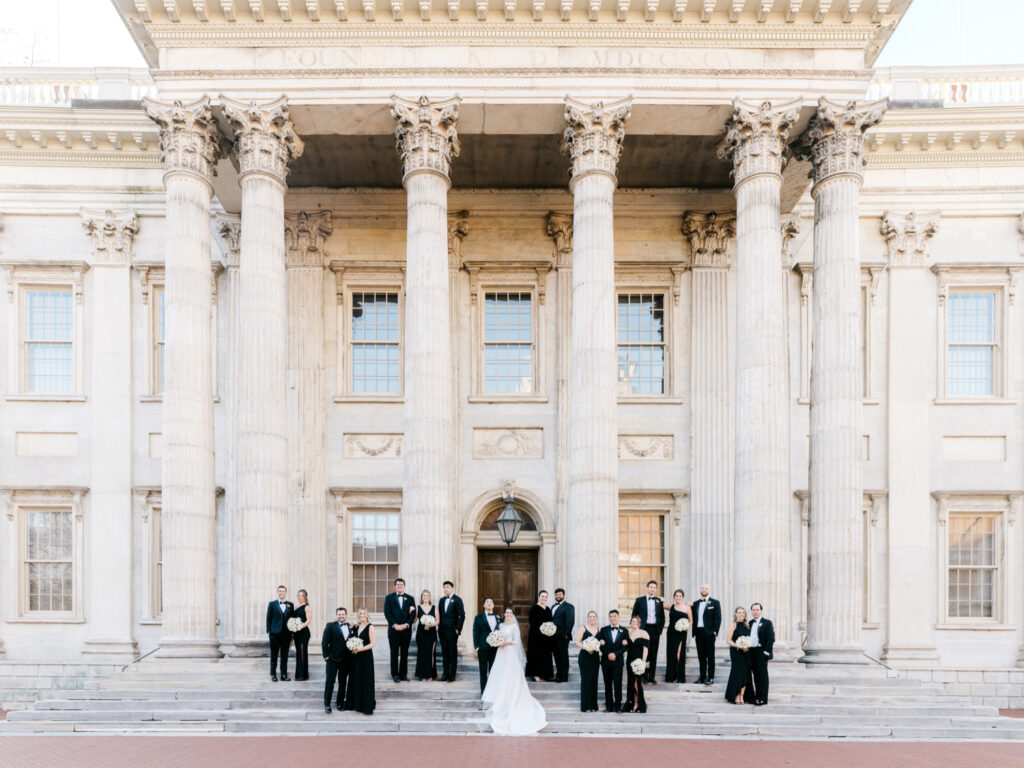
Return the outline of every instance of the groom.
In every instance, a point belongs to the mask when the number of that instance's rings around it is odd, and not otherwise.
[[[494,613],[494,601],[489,597],[483,601],[484,612],[475,617],[473,625],[473,643],[477,653],[480,673],[480,688],[482,694],[486,686],[489,673],[495,659],[497,648],[490,646],[487,642],[488,635],[497,629],[499,622],[497,617]]]

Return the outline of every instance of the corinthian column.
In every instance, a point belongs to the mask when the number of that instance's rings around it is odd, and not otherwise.
[[[265,642],[264,608],[277,585],[287,582],[288,571],[288,431],[286,390],[288,318],[284,207],[288,163],[301,154],[303,146],[290,121],[286,98],[263,104],[238,102],[220,97],[234,133],[242,195],[238,297],[246,317],[246,331],[238,340],[238,362],[232,407],[235,431],[231,438],[234,445],[235,530],[233,559],[234,655],[262,652]]]
[[[789,639],[789,558],[788,401],[782,273],[779,263],[782,248],[780,196],[787,137],[797,114],[797,102],[775,107],[768,102],[758,105],[736,99],[721,156],[733,162],[734,193],[737,201],[736,228],[736,339],[734,469],[734,596],[738,604],[749,606],[753,601],[763,602],[775,622],[781,646]]]
[[[862,179],[863,132],[882,117],[885,101],[859,106],[852,102],[844,106],[822,97],[807,134],[813,167],[814,230],[813,323],[810,398],[810,502],[808,623],[805,649],[807,662],[858,662],[863,660],[861,635],[863,554],[860,527],[862,501],[860,416],[862,395],[859,298],[860,288],[858,201]]]
[[[396,122],[396,140],[403,164],[403,184],[407,193],[407,225],[404,392],[405,406],[405,432],[401,550],[400,558],[402,574],[414,594],[425,588],[436,589],[442,580],[453,577],[454,545],[451,504],[454,498],[453,397],[447,203],[451,159],[460,152],[456,129],[459,109],[459,99],[433,103],[423,96],[417,103],[393,98],[391,113]]]
[[[161,497],[162,593],[163,612],[159,655],[173,657],[219,657],[216,627],[216,539],[214,437],[214,415],[211,366],[210,213],[214,167],[220,153],[221,139],[211,114],[207,96],[195,102],[166,104],[146,99],[144,103],[148,115],[159,124],[166,192],[165,312],[166,325],[164,390],[162,407],[163,423],[162,493]]]
[[[561,533],[568,542],[567,587],[583,611],[594,609],[602,616],[617,604],[618,556],[617,360],[616,356],[613,201],[617,181],[616,172],[624,135],[624,125],[632,110],[628,100],[607,107],[600,103],[589,106],[567,100],[562,150],[570,156],[571,173],[570,190],[573,195],[571,361],[569,396],[567,527]]]

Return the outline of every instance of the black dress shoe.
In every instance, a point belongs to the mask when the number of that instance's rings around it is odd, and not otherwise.
[[[446,676],[448,675],[443,675],[440,677],[440,681],[443,682],[448,682],[449,680],[450,679]]]
[[[657,681],[654,679],[652,679],[646,682],[651,685],[657,685]]]
[[[271,674],[270,678],[272,682],[277,682],[278,680],[278,676],[277,678],[276,674]]]
[[[290,679],[287,675],[283,674],[281,677],[281,680],[284,681],[291,681],[291,677]]]
[[[754,703],[755,706],[761,706],[766,705],[767,702],[762,700],[756,700]]]
[[[400,682],[401,678],[399,676],[395,675],[392,676],[393,682]]]
[[[702,677],[697,679],[695,684],[701,685],[705,684],[706,680]]]
[[[710,686],[714,684],[714,678],[710,678],[706,680],[704,684]]]
[[[324,708],[324,712],[328,714],[332,712],[331,706],[329,705],[325,705]]]
[[[406,677],[402,677],[401,676],[400,681],[406,682],[410,681],[410,678]]]

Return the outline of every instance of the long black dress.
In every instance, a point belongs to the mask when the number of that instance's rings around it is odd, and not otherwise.
[[[553,660],[553,638],[543,635],[540,630],[541,624],[552,621],[552,615],[549,608],[535,604],[530,610],[528,616],[529,626],[527,656],[527,660],[525,673],[527,677],[537,677],[546,681],[552,679],[554,675]]]
[[[359,652],[353,655],[346,699],[346,709],[372,715],[375,707],[374,665],[372,649]],[[370,644],[369,634],[371,625],[367,624],[356,636],[360,638],[366,646]]]
[[[749,651],[742,651],[730,645],[730,658],[731,664],[729,677],[724,698],[732,703],[740,693],[741,689],[750,690],[751,673]],[[731,641],[735,642],[737,638],[750,635],[750,628],[744,623],[736,625]]]
[[[437,627],[425,628],[420,620],[425,615],[429,615],[437,619],[437,609],[432,604],[428,611],[424,611],[422,606],[417,606],[417,617],[418,623],[415,637],[417,653],[417,659],[414,674],[418,680],[433,680],[437,678],[436,649],[438,636]]]
[[[670,608],[667,635],[666,682],[685,683],[686,646],[688,631],[679,632],[675,630],[675,626],[679,619],[690,619],[685,612],[677,610],[674,605]]]
[[[581,712],[598,711],[598,679],[600,663],[600,652],[593,654],[581,649],[579,653],[578,663],[581,681]],[[591,637],[597,636],[584,627],[581,641]]]
[[[622,711],[631,711],[635,706],[641,714],[647,711],[643,687],[645,672],[637,676],[632,669],[632,662],[636,659],[642,659],[644,655],[644,649],[649,649],[649,640],[645,638],[638,638],[630,642],[626,660],[627,675],[627,699]]]
[[[295,650],[296,665],[295,670],[295,681],[309,680],[308,661],[308,647],[311,634],[308,627],[305,627],[293,635]],[[307,605],[303,604],[295,607],[293,613],[293,617],[305,623]]]

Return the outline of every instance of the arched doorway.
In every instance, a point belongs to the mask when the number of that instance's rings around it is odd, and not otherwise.
[[[507,607],[512,607],[519,621],[525,643],[528,633],[527,617],[530,608],[535,602],[538,589],[539,555],[540,541],[536,523],[530,512],[522,504],[515,504],[517,511],[524,523],[516,542],[517,546],[513,548],[501,542],[499,537],[496,543],[490,540],[498,534],[496,521],[505,504],[499,500],[493,504],[481,523],[477,544],[478,572],[477,594],[480,605],[488,596],[494,600],[496,611],[500,614]],[[532,539],[536,539],[536,546],[530,546]]]

